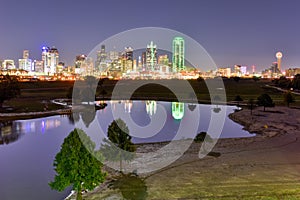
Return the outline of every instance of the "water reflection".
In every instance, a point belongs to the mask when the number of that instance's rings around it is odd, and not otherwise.
[[[0,123],[0,144],[8,144],[17,141],[22,134],[27,133],[33,133],[38,132],[45,133],[47,130],[55,128],[61,126],[61,121],[58,119],[53,119],[49,118],[49,119],[45,118],[41,118],[39,119],[25,120],[21,120],[4,122]]]
[[[173,118],[177,120],[181,120],[183,118],[184,114],[184,103],[178,102],[172,102],[172,114]]]
[[[122,174],[120,175],[110,182],[109,187],[109,188],[120,191],[124,199],[129,200],[142,200],[146,199],[148,195],[147,191],[147,187],[144,179],[143,179],[139,177],[133,173],[129,174]]]
[[[20,129],[19,125],[21,124],[15,124],[14,127],[12,122],[6,122],[4,123],[0,123],[0,144],[7,144],[11,143],[15,141],[19,138],[20,134],[19,133],[21,132],[17,131]]]
[[[151,116],[155,114],[156,113],[157,105],[156,101],[152,101],[154,100],[150,101],[145,101],[146,107],[146,111],[149,116]]]

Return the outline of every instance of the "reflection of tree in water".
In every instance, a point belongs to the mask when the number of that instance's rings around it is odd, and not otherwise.
[[[190,111],[194,111],[197,105],[195,104],[188,104],[188,108]]]
[[[96,113],[95,108],[94,106],[85,106],[85,108],[80,114],[83,121],[87,128],[88,126],[89,128],[89,126],[93,121],[95,118]]]
[[[215,108],[213,108],[213,110],[215,113],[219,113],[221,110],[221,108],[217,107]]]
[[[92,123],[95,118],[96,114],[96,110],[103,109],[108,105],[106,103],[102,103],[96,106],[92,105],[85,105],[83,109],[73,111],[72,114],[68,115],[69,122],[72,124],[74,124],[79,121],[80,121],[80,117],[81,117],[83,121],[87,128]]]
[[[122,174],[110,182],[109,187],[110,188],[116,190],[116,189],[120,190],[121,193],[124,199],[129,200],[145,200],[148,195],[147,191],[147,187],[144,179],[142,179],[136,175],[131,173],[132,174]]]
[[[3,144],[8,144],[14,142],[18,140],[20,135],[18,131],[17,132],[16,127],[13,122],[2,122],[4,123],[0,123],[0,145]]]
[[[220,109],[218,106],[221,101],[221,97],[219,95],[215,95],[217,96],[214,96],[213,101],[215,103],[216,107],[214,109],[213,107],[213,112],[218,113],[221,111],[221,107]]]
[[[68,117],[70,124],[75,124],[76,121],[77,123],[80,119],[80,117],[79,112],[72,112],[72,113],[68,115]]]

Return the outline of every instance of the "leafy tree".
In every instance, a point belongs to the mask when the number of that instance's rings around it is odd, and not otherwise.
[[[264,112],[265,110],[265,108],[268,107],[274,107],[275,105],[271,97],[267,94],[263,94],[261,95],[257,98],[257,102],[258,106],[263,106],[264,108]]]
[[[100,150],[104,156],[107,160],[115,161],[119,161],[120,163],[120,171],[122,171],[122,160],[129,160],[133,159],[134,154],[133,156],[132,152],[135,152],[136,149],[134,145],[131,141],[131,137],[129,134],[129,130],[125,122],[121,119],[117,119],[112,122],[108,128],[107,136],[108,136],[109,141],[105,139],[104,140],[105,144],[103,144]]]
[[[239,103],[243,101],[243,100],[240,95],[237,95],[234,100],[235,101],[237,102],[237,106],[239,106]]]
[[[260,77],[254,76],[251,78],[256,82],[260,80]]]
[[[233,80],[237,83],[239,82],[241,78],[237,76],[236,76],[232,78],[234,79]]]
[[[20,93],[20,90],[19,86],[18,81],[15,77],[12,77],[7,74],[8,75],[0,75],[0,108],[2,108],[4,101],[17,97]]]
[[[73,190],[77,191],[77,200],[82,199],[81,192],[83,190],[93,190],[97,186],[104,181],[106,174],[101,171],[102,163],[98,159],[100,159],[100,156],[97,158],[90,153],[94,151],[95,143],[91,141],[89,137],[83,131],[79,129],[75,129],[65,138],[60,151],[56,156],[54,162],[54,167],[57,174],[54,179],[54,181],[49,183],[51,188],[59,191],[63,191],[68,186],[72,185]]]
[[[295,75],[292,81],[292,85],[293,89],[298,89],[299,91],[300,87],[300,74],[296,74],[298,75]]]
[[[289,104],[295,102],[295,98],[294,97],[290,91],[286,92],[285,92],[283,96],[284,97],[284,101],[287,105],[289,108]]]

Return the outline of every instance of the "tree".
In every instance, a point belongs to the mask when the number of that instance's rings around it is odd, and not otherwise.
[[[253,112],[254,106],[255,104],[254,99],[249,99],[248,103],[248,107],[250,110],[252,116],[252,110]]]
[[[265,108],[268,107],[274,107],[275,105],[273,102],[272,98],[267,94],[264,94],[260,95],[257,99],[258,101],[257,102],[258,106],[263,106],[264,108],[264,112],[265,110]]]
[[[243,100],[240,95],[237,95],[234,100],[235,101],[237,102],[237,106],[239,106],[239,103],[243,101]]]
[[[234,79],[233,80],[237,83],[239,82],[241,78],[237,76],[236,76],[232,78]]]
[[[296,74],[298,75],[295,75],[293,79],[291,84],[293,88],[294,89],[298,89],[299,91],[300,87],[300,74]]]
[[[97,158],[90,153],[94,151],[95,143],[91,141],[89,137],[83,131],[79,129],[75,129],[65,138],[60,151],[56,156],[54,162],[54,167],[57,174],[54,179],[54,181],[49,183],[51,188],[59,191],[63,191],[68,186],[72,185],[73,190],[77,191],[77,200],[82,199],[81,192],[83,190],[93,190],[97,186],[104,181],[106,174],[101,171],[103,164],[99,161],[101,157],[100,154]]]
[[[287,105],[289,108],[289,104],[295,102],[295,98],[294,97],[290,91],[286,92],[285,92],[283,96],[284,97],[284,101]]]
[[[260,80],[260,77],[254,76],[253,75],[252,80],[254,80],[256,82]]]
[[[100,150],[103,154],[105,158],[105,159],[113,161],[119,161],[120,163],[120,171],[122,171],[122,160],[129,160],[133,159],[133,155],[132,152],[135,152],[136,149],[134,145],[131,141],[131,137],[129,134],[129,130],[125,122],[121,119],[116,119],[118,120],[115,120],[109,125],[107,134],[109,141],[105,139],[105,144],[103,145],[102,146]]]
[[[18,81],[15,77],[12,77],[7,74],[8,75],[0,75],[0,108],[2,108],[4,101],[17,97],[20,93],[20,90],[19,86]]]

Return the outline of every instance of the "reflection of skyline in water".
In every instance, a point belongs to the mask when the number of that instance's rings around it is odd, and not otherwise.
[[[184,116],[184,106],[185,104],[181,102],[172,102],[171,105],[171,110],[173,118],[177,120],[181,120]],[[133,107],[135,102],[134,102],[131,100],[111,100],[110,102],[112,111],[115,111],[116,109],[116,105],[119,104],[124,104],[124,112],[127,113],[131,113]],[[145,101],[139,101],[145,103],[145,106],[146,112],[149,116],[150,117],[156,114],[157,108],[157,101],[153,100],[147,100]]]
[[[184,114],[184,103],[180,102],[172,102],[172,114],[173,118],[177,120],[181,120],[183,118]]]
[[[44,133],[49,130],[61,126],[61,121],[58,119],[54,119],[48,118],[50,119],[44,118],[37,118],[39,119],[23,120],[19,120],[0,124],[0,144],[7,144],[13,142],[17,140],[21,134],[33,133],[37,132]]]
[[[146,111],[149,116],[151,116],[155,114],[156,113],[157,105],[156,101],[152,100],[148,100],[150,101],[145,101],[146,105]]]

